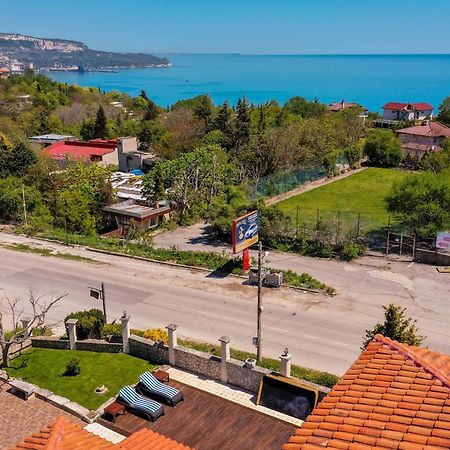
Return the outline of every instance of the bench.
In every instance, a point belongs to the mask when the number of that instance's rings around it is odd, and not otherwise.
[[[9,381],[9,383],[11,387],[11,393],[16,395],[25,400],[28,400],[29,397],[33,395],[37,388],[38,387],[34,385],[20,380],[14,379]]]

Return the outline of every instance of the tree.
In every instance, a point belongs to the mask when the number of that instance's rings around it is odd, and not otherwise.
[[[235,144],[237,151],[241,150],[248,143],[250,139],[250,120],[248,103],[246,99],[238,99],[236,111],[235,126]]]
[[[93,135],[94,133],[94,138],[106,139],[108,134],[107,125],[107,121],[106,117],[105,112],[102,106],[100,105],[97,111],[97,113],[94,126]]]
[[[233,142],[233,129],[234,131],[232,120],[232,115],[231,110],[227,101],[226,100],[219,109],[216,117],[214,121],[214,127],[222,132],[226,139],[225,144],[225,148],[230,148]]]
[[[389,130],[375,129],[367,138],[364,147],[364,152],[367,156],[372,164],[382,167],[392,167],[397,165],[401,162],[402,156],[401,144],[398,138]]]
[[[80,132],[80,134],[83,140],[87,141],[95,138],[95,120],[94,120],[90,118],[85,120],[81,123]]]
[[[141,90],[140,95],[140,97],[147,101],[148,103],[149,99],[147,95],[145,90]]]
[[[363,153],[361,146],[357,145],[353,145],[344,149],[344,155],[346,159],[348,164],[351,168],[355,168],[359,167]]]
[[[386,199],[389,212],[398,214],[401,222],[420,236],[427,238],[435,237],[437,232],[446,229],[450,226],[450,168],[438,173],[429,172],[410,175],[399,182],[394,183],[392,188]]]
[[[443,123],[449,126],[450,126],[450,97],[445,98],[442,103],[439,107],[439,113],[437,117],[438,120]]]
[[[311,102],[302,97],[296,96],[291,98],[285,103],[284,107],[285,111],[299,116],[306,119],[322,117],[327,111],[327,106],[316,101]]]
[[[425,155],[419,163],[420,168],[434,173],[440,173],[446,169],[450,168],[450,139],[446,139],[444,142],[442,151],[436,152],[432,152]]]
[[[331,177],[335,175],[336,175],[337,168],[337,164],[340,156],[341,156],[341,152],[338,150],[333,150],[325,155],[322,162],[328,176]]]
[[[144,116],[144,120],[155,120],[159,115],[159,111],[157,106],[152,100],[148,100],[147,105],[147,107]]]
[[[366,348],[376,334],[381,334],[399,342],[408,344],[409,345],[420,346],[425,338],[425,337],[419,334],[416,325],[417,321],[410,318],[406,318],[405,315],[406,308],[393,304],[389,304],[388,306],[383,306],[385,319],[383,323],[379,323],[371,330],[366,330],[366,334],[364,337],[362,349]]]
[[[4,292],[2,302],[6,302],[9,308],[11,315],[11,323],[12,327],[10,337],[4,327],[2,311],[0,309],[0,344],[2,351],[2,367],[8,367],[10,360],[10,352],[11,346],[15,343],[19,343],[24,342],[27,336],[31,335],[33,329],[45,325],[46,316],[51,309],[62,299],[67,295],[67,293],[53,297],[49,301],[45,302],[43,296],[36,296],[30,287],[26,300],[23,302],[21,297],[9,298]],[[28,323],[24,329],[21,325],[21,320],[27,318]],[[24,302],[28,306],[21,306]],[[25,309],[27,314],[31,315],[25,316]]]

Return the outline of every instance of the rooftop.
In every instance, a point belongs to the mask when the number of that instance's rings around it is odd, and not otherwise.
[[[62,135],[51,133],[50,134],[46,134],[37,136],[33,136],[28,139],[33,140],[56,140],[54,141],[64,140],[75,139],[75,137],[70,135]]]
[[[140,219],[148,218],[154,216],[158,216],[167,213],[171,211],[171,207],[168,205],[161,205],[160,207],[156,208],[140,204],[132,200],[127,200],[122,202],[111,205],[102,209],[107,212]]]
[[[283,444],[295,430],[295,426],[278,419],[204,391],[175,381],[170,381],[170,385],[183,392],[184,400],[174,408],[165,407],[165,415],[161,417],[155,422],[150,422],[133,414],[128,414],[118,417],[114,423],[102,421],[102,425],[109,427],[115,431],[126,436],[143,429],[150,429],[154,431],[198,450],[225,449],[248,449],[269,450],[281,448]]]
[[[377,335],[334,388],[283,447],[284,450],[318,450],[324,448],[358,450],[382,449],[415,450],[448,450],[450,446],[450,356],[418,347],[411,346]]]
[[[355,107],[360,107],[362,106],[357,103],[351,102],[346,102],[343,101],[339,102],[334,102],[329,105],[329,110],[332,111],[340,111],[344,109]]]
[[[62,416],[52,423],[42,428],[39,432],[27,437],[17,444],[13,450],[113,450],[144,450],[148,449],[159,450],[190,450],[188,447],[150,430],[143,429],[119,443],[115,444],[84,429]]]
[[[406,134],[419,136],[436,137],[450,137],[450,128],[444,125],[439,122],[431,122],[425,121],[423,124],[402,129],[397,130],[397,133],[402,134]]]
[[[96,156],[102,156],[114,152],[117,147],[117,140],[93,140],[85,142],[74,140],[65,140],[54,143],[44,150],[54,159],[63,160],[69,155],[74,158],[84,160],[88,160]]]
[[[385,104],[382,108],[385,109],[400,111],[403,110],[409,110],[413,111],[418,110],[422,111],[427,110],[431,110],[435,109],[429,104],[425,102],[415,103],[406,103],[390,102]]]

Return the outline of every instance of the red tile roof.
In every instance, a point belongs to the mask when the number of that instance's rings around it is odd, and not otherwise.
[[[46,427],[39,432],[25,439],[10,450],[146,450],[150,449],[155,450],[193,450],[188,447],[173,440],[148,429],[143,429],[133,434],[118,444],[114,444],[81,428],[65,418],[61,416],[52,424]]]
[[[389,102],[383,106],[383,109],[397,110],[399,111],[405,109],[418,110],[422,111],[427,110],[431,110],[435,109],[429,104],[425,102],[417,103],[407,103]]]
[[[423,124],[419,125],[397,130],[397,133],[401,134],[405,134],[421,136],[432,137],[450,137],[450,128],[444,125],[439,122],[426,122]]]
[[[84,160],[90,160],[94,157],[99,157],[113,152],[117,147],[117,142],[114,140],[92,140],[87,142],[79,141],[63,141],[57,142],[44,149],[54,160],[64,160],[69,154],[72,158]]]
[[[356,450],[383,449],[414,450],[450,450],[450,356],[399,343],[378,334],[339,382],[283,447],[284,450],[318,450],[323,448]]]

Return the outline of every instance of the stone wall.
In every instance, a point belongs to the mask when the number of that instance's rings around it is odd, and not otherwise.
[[[30,339],[26,339],[25,341],[18,343],[16,343],[12,344],[9,351],[10,359],[12,359],[18,356],[25,350],[30,347],[31,347],[32,344]],[[0,365],[3,361],[3,360],[1,352],[0,353]]]
[[[192,372],[198,373],[207,377],[220,380],[221,369],[220,367],[221,361],[220,357],[192,349],[179,346],[176,346],[174,350],[175,352],[175,366]]]
[[[52,337],[41,336],[37,337],[31,337],[32,347],[43,348],[61,349],[65,350],[69,350],[69,341],[62,339],[59,337]]]
[[[124,346],[120,343],[111,343],[103,340],[93,339],[86,339],[88,340],[76,341],[76,350],[80,350],[98,352],[102,352],[117,353],[122,352]]]
[[[256,366],[252,369],[245,367],[244,362],[239,360],[231,359],[227,361],[227,369],[228,383],[249,391],[252,392],[258,392],[260,383],[264,376],[272,372],[267,369]]]
[[[140,337],[135,335],[131,335],[129,339],[129,354],[152,362],[158,364],[168,364],[168,347],[164,345],[160,345],[154,341]]]

